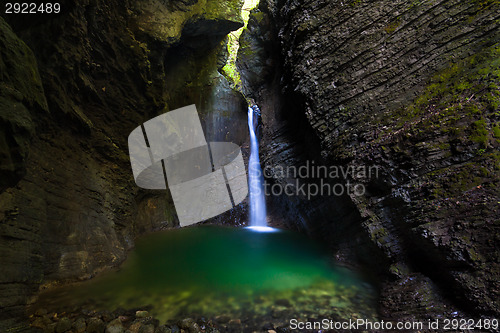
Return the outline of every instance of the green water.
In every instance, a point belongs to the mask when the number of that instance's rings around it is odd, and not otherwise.
[[[257,318],[270,315],[280,309],[283,316],[317,315],[322,312],[326,317],[331,312],[349,318],[355,313],[364,318],[375,318],[373,290],[352,273],[331,264],[322,248],[302,235],[286,231],[258,232],[244,228],[232,228],[205,226],[172,230],[147,236],[138,241],[136,248],[118,271],[70,288],[65,288],[42,296],[48,305],[73,305],[85,308],[106,309],[147,307],[154,316],[162,321],[172,320],[190,316],[214,316],[225,314],[235,318]]]

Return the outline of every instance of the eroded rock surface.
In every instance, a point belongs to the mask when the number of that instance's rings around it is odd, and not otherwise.
[[[266,89],[281,92],[281,101],[271,113],[263,154],[266,165],[271,171],[290,165],[302,166],[306,160],[314,160],[320,165],[347,167],[378,167],[377,177],[348,177],[342,181],[365,184],[366,192],[362,195],[315,198],[308,201],[283,196],[287,214],[293,217],[290,224],[306,228],[331,242],[339,259],[349,261],[357,251],[357,260],[383,275],[381,311],[389,318],[399,317],[416,318],[423,315],[420,307],[433,303],[427,310],[426,316],[450,314],[457,309],[467,311],[471,315],[498,315],[499,278],[500,274],[498,252],[495,247],[499,239],[498,219],[499,157],[499,76],[498,67],[500,30],[498,25],[499,5],[497,1],[472,2],[454,1],[306,1],[267,1],[261,8],[270,15],[267,22],[274,23],[274,42],[282,47],[277,59],[283,63],[283,71],[276,82],[281,88],[264,88],[257,100],[265,105],[269,100]],[[270,174],[269,180],[284,187],[295,182],[293,177],[283,177],[278,172]],[[427,291],[419,295],[395,298],[390,295],[407,292],[413,287]],[[256,35],[251,43],[258,44],[261,37]],[[251,70],[244,78],[255,76]]]
[[[217,62],[227,34],[243,25],[240,15],[241,1],[100,1],[62,1],[62,12],[58,15],[32,15],[28,21],[24,15],[6,15],[0,19],[0,157],[0,258],[2,270],[0,274],[0,330],[26,328],[25,306],[40,286],[90,277],[102,269],[121,263],[137,235],[151,230],[176,226],[175,211],[168,193],[141,190],[134,184],[128,156],[127,138],[130,132],[145,121],[165,111],[190,104],[197,104],[207,118],[216,118],[221,123],[230,123],[231,112],[244,112],[240,94],[224,94],[230,90],[226,81],[217,74]],[[181,58],[185,67],[170,68],[172,58]],[[206,136],[229,136],[234,127],[221,134],[208,132]],[[200,67],[189,67],[189,63],[203,63],[205,72],[200,73]],[[159,14],[166,25],[158,25]],[[193,94],[183,95],[188,89]]]

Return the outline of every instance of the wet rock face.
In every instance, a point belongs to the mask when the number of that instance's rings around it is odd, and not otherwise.
[[[496,11],[473,2],[456,1],[446,1],[411,3],[404,1],[346,1],[343,6],[340,2],[318,1],[306,5],[291,1],[280,1],[275,6],[275,16],[282,26],[279,33],[282,44],[285,68],[290,75],[289,89],[304,97],[303,109],[316,133],[322,140],[322,154],[326,157],[351,157],[345,144],[335,139],[339,134],[351,128],[362,115],[372,115],[403,106],[415,98],[432,74],[463,57],[478,51],[498,33],[498,27],[494,22],[499,18]],[[353,137],[347,144],[355,147],[363,139]],[[312,88],[316,94],[310,96]]]
[[[215,73],[224,35],[243,24],[239,15],[242,1],[128,1],[81,1],[63,2],[62,14],[35,16],[29,21],[22,15],[7,15],[0,19],[0,259],[4,271],[0,275],[0,330],[24,326],[24,307],[39,286],[70,280],[89,278],[104,268],[121,263],[137,235],[144,232],[176,225],[175,211],[168,193],[140,190],[134,183],[128,155],[127,139],[130,132],[145,121],[168,110],[202,101],[205,118],[213,117],[228,124],[231,113],[226,110],[242,105],[242,97],[237,94],[224,99],[217,97],[227,85],[220,77],[216,85],[205,72]],[[174,23],[168,35],[159,26],[145,19],[149,13],[159,12]],[[188,65],[177,72],[170,67],[169,59],[183,57]],[[181,40],[192,40],[188,57],[178,45]],[[201,75],[198,67],[187,66],[198,61],[205,65],[205,71]],[[183,95],[187,84],[193,93],[187,97]],[[201,100],[200,93],[210,94]],[[181,82],[187,75],[191,80]]]
[[[254,9],[250,15],[247,27],[243,32],[239,40],[240,45],[237,58],[237,65],[241,76],[243,92],[246,96],[254,98],[258,96],[263,86],[269,85],[269,82],[272,82],[277,70],[275,55],[280,51],[276,44],[274,46],[273,26],[271,22],[271,18],[266,11],[266,7],[262,6],[260,8]]]
[[[0,108],[2,112],[0,116],[0,191],[15,185],[24,175],[26,171],[26,160],[28,156],[31,137],[34,131],[34,124],[33,117],[37,117],[37,113],[47,113],[48,109],[39,75],[35,58],[31,51],[12,31],[6,22],[0,18],[0,28],[2,32],[0,36]]]
[[[418,274],[417,283],[441,310],[447,302],[474,315],[485,314],[498,315],[498,282],[500,273],[495,245],[499,240],[498,221],[499,139],[498,120],[499,102],[498,42],[500,35],[498,2],[434,1],[430,2],[386,1],[301,2],[297,1],[265,1],[274,24],[276,43],[280,43],[283,68],[280,82],[285,98],[276,114],[288,124],[269,137],[264,160],[271,169],[283,164],[280,157],[299,166],[305,159],[315,159],[325,164],[354,168],[376,166],[379,170],[377,177],[345,180],[362,182],[366,187],[365,194],[312,200],[307,208],[301,200],[294,204],[294,198],[284,200],[309,228],[329,237],[333,242],[353,236],[357,243],[347,251],[340,245],[338,257],[355,250],[359,259],[392,279],[382,285],[382,298],[388,297],[381,305],[384,313],[397,313],[409,317],[418,317],[419,300],[390,298],[391,293],[405,292],[409,275]],[[331,212],[355,210],[348,222]],[[303,134],[299,145],[288,139],[287,133]],[[285,187],[291,180],[275,178],[271,179]],[[324,216],[312,220],[306,216]]]

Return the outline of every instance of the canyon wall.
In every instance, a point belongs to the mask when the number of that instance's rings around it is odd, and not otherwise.
[[[133,179],[128,154],[127,139],[130,132],[145,121],[166,111],[190,104],[198,104],[208,141],[226,139],[242,144],[246,122],[245,102],[241,95],[231,90],[228,83],[217,71],[220,62],[224,62],[225,35],[243,25],[240,15],[242,0],[220,2],[211,0],[175,1],[110,1],[82,0],[78,1],[63,1],[61,13],[49,15],[5,15],[0,18],[0,244],[0,330],[20,331],[26,328],[25,306],[39,290],[57,283],[89,278],[101,270],[123,261],[136,236],[149,231],[178,225],[169,191],[150,191],[138,189]],[[232,120],[242,118],[241,126]]]
[[[263,160],[269,170],[268,181],[283,188],[296,186],[296,177],[277,172],[290,165],[305,165],[309,159],[319,165],[356,169],[374,167],[379,172],[369,175],[351,173],[345,178],[329,181],[364,185],[365,192],[307,198],[283,195],[277,199],[290,226],[305,230],[330,242],[338,260],[346,262],[356,261],[378,275],[381,291],[380,311],[386,319],[416,319],[461,316],[499,315],[500,264],[497,245],[500,239],[498,206],[500,171],[499,83],[500,29],[499,1],[470,1],[446,0],[424,1],[322,1],[268,0],[252,15],[255,27],[242,36],[241,58],[249,57],[244,51],[262,56],[260,73],[274,72],[273,84],[259,80],[252,69],[241,63],[242,75],[255,89],[255,98],[263,105],[266,125]],[[258,47],[264,43],[274,44],[276,52],[264,55]],[[260,30],[274,31],[272,36],[251,32]],[[264,64],[282,63],[280,69]]]

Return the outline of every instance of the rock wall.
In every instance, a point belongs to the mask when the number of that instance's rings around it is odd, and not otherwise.
[[[0,19],[0,217],[0,309],[0,330],[19,331],[25,329],[25,307],[37,290],[62,282],[88,278],[103,269],[121,263],[137,235],[156,229],[175,226],[177,222],[169,192],[139,190],[133,180],[128,154],[127,139],[130,132],[145,121],[165,111],[195,103],[203,113],[203,121],[218,119],[219,123],[233,124],[222,136],[206,125],[205,130],[208,138],[227,138],[238,143],[242,135],[238,125],[232,122],[241,113],[245,117],[244,100],[239,94],[232,93],[224,79],[217,74],[217,63],[223,55],[224,36],[243,25],[240,15],[241,0],[220,2],[208,0],[178,1],[117,1],[80,0],[62,2],[62,12],[58,15],[32,15],[28,21],[24,15],[6,15]],[[172,69],[172,58],[182,65]],[[163,19],[165,24],[156,24]]]
[[[381,289],[381,312],[388,319],[434,318],[439,315],[452,316],[499,315],[499,255],[495,248],[500,236],[498,225],[499,152],[499,76],[498,67],[500,31],[499,1],[321,1],[268,0],[260,9],[275,30],[271,42],[280,46],[280,53],[273,58],[283,65],[272,87],[263,87],[257,96],[258,103],[275,107],[269,114],[263,160],[269,170],[278,170],[280,166],[304,164],[307,159],[322,165],[348,167],[378,167],[377,176],[337,180],[365,184],[366,192],[360,195],[326,196],[317,198],[281,197],[290,224],[330,240],[338,259],[350,262],[354,260],[378,275]],[[272,171],[267,180],[283,187],[295,183],[295,179]],[[269,90],[278,94],[281,102],[269,103]],[[259,44],[259,37],[254,35],[252,43]]]

